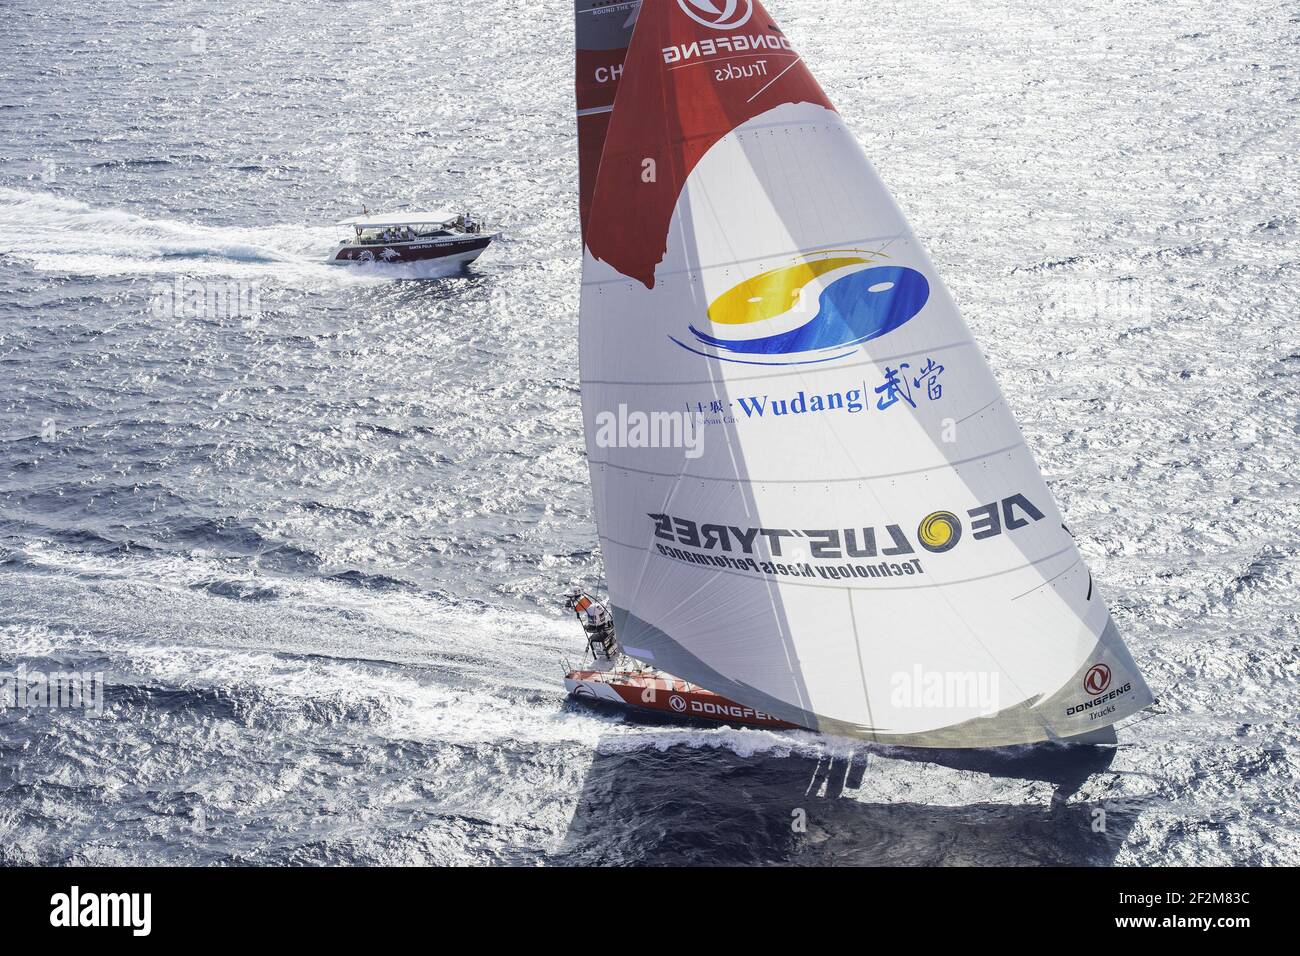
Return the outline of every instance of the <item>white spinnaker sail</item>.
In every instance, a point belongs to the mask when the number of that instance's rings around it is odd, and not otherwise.
[[[758,2],[747,0],[644,0],[618,74],[618,89],[598,144],[581,125],[582,148],[600,153],[586,221],[580,332],[584,425],[609,592],[627,652],[736,700],[804,726],[891,743],[921,746],[992,746],[1073,736],[1107,726],[1149,704],[1152,697],[1121,639],[981,353],[927,257],[857,144],[791,45]],[[690,413],[702,422],[699,445],[672,440],[675,417]],[[577,0],[579,47],[593,3]]]

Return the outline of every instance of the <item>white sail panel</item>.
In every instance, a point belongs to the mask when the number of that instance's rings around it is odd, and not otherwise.
[[[1116,630],[989,370],[937,274],[862,152],[789,44],[759,4],[659,0],[642,6],[605,139],[587,226],[581,318],[583,405],[598,523],[612,601],[624,646],[674,674],[794,723],[920,747],[994,745],[1072,736],[1112,723],[1150,703],[1150,695]],[[639,415],[662,424],[689,412],[703,422],[700,445],[681,448],[610,437],[609,421]]]

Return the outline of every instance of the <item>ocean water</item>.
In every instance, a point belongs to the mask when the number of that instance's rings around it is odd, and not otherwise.
[[[989,358],[1159,704],[1108,751],[944,754],[878,749],[811,733],[667,726],[566,703],[559,678],[582,641],[557,599],[571,580],[601,586],[580,422],[575,332],[579,275],[570,5],[485,2],[7,2],[0,33],[0,670],[104,672],[104,716],[35,709],[0,713],[0,863],[885,863],[1294,864],[1299,862],[1300,544],[1300,340],[1292,312],[1300,294],[1300,16],[1288,2],[947,2],[768,4],[859,138],[935,259]],[[505,234],[471,270],[437,279],[323,266],[340,218],[370,209],[444,205],[481,211]]]

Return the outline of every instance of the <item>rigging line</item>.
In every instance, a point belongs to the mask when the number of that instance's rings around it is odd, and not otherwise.
[[[1124,725],[1124,729],[1127,730],[1141,723],[1154,717],[1167,715],[1169,711],[1154,709],[1160,705],[1158,699],[1153,699],[1153,703],[1146,708],[1149,712],[1144,714]]]
[[[798,56],[789,64],[776,76],[750,97],[746,102],[750,103],[780,79],[801,60],[801,56]]]
[[[867,726],[871,729],[873,741],[879,743],[879,737],[872,712],[864,664],[854,606],[852,589],[846,587],[845,592],[848,600],[854,645],[857,657],[867,716]]]

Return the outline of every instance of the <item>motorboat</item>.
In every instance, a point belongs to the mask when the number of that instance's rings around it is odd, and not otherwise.
[[[470,214],[436,210],[377,215],[367,214],[343,220],[337,225],[353,230],[353,234],[339,243],[329,260],[333,263],[375,263],[396,264],[437,262],[449,265],[466,265],[476,260],[499,234],[487,231],[481,219]]]

